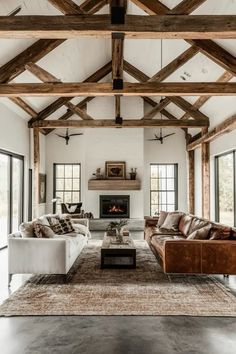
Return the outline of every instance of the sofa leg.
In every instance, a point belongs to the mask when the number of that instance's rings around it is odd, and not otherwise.
[[[223,277],[225,278],[229,278],[229,275],[224,274]]]
[[[8,274],[8,286],[9,288],[12,280],[13,274]]]

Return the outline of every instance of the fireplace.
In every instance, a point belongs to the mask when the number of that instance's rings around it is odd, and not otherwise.
[[[126,195],[125,196],[121,195],[101,195],[100,198],[100,218],[129,218],[130,212],[130,196]]]

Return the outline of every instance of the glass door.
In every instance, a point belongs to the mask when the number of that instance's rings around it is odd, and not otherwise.
[[[6,246],[7,242],[7,236],[10,231],[10,206],[9,202],[10,192],[9,178],[10,166],[10,157],[6,155],[0,153],[0,249]]]
[[[23,219],[23,192],[24,180],[23,176],[24,166],[24,162],[23,157],[9,153],[4,151],[0,151],[0,249],[7,246],[7,238],[8,234],[17,231],[19,226]]]

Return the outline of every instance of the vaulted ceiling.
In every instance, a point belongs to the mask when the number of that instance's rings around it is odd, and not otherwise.
[[[58,39],[0,39],[0,83],[43,83],[61,82],[65,83],[92,82],[115,83],[119,85],[122,79],[126,82],[148,82],[146,89],[159,82],[188,84],[193,83],[210,82],[228,83],[235,82],[236,68],[236,39],[215,39],[197,40],[169,39],[131,39],[119,35],[107,38],[82,37],[64,40]],[[179,95],[168,97],[160,101],[159,94],[150,95],[145,93],[144,101],[146,106],[145,115],[141,111],[139,116],[132,119],[155,120],[161,112],[166,119],[171,120],[192,121],[193,126],[201,125],[203,128],[209,120],[211,128],[215,126],[230,116],[236,113],[236,99],[234,93],[223,96],[219,95],[211,97],[210,95],[200,97],[191,95],[183,96]],[[92,93],[87,97],[66,97],[60,98],[49,95],[42,97],[31,97],[30,93],[25,97],[0,98],[0,102],[6,105],[22,117],[33,123],[44,120],[62,120],[72,119],[82,120],[85,127],[94,117],[90,117],[86,109],[92,99],[99,101],[99,97],[93,98]],[[172,1],[128,0],[127,15],[166,15],[171,16],[176,15],[236,15],[236,0],[217,1],[213,0]],[[20,5],[22,10],[16,16],[40,15],[49,16],[53,15],[104,14],[110,14],[110,7],[108,1],[102,0],[71,1],[45,0],[40,1],[32,0],[2,0],[0,4],[0,16],[6,16]],[[111,96],[105,99],[114,101],[114,117],[104,117],[115,120],[115,116],[122,116],[122,99],[118,94],[115,99]],[[114,2],[122,5],[127,1]],[[161,89],[168,90],[168,84]],[[137,95],[142,96],[142,92],[138,91]],[[187,92],[193,92],[187,87]],[[208,90],[207,84],[204,89]]]

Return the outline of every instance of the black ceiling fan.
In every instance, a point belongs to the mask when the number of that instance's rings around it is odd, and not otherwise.
[[[68,145],[70,138],[70,137],[75,136],[83,135],[83,133],[79,133],[69,134],[69,129],[66,129],[66,135],[55,134],[59,137],[65,139],[66,143],[66,145]]]
[[[160,130],[160,135],[159,137],[156,133],[155,135],[154,133],[155,137],[154,139],[148,139],[148,141],[160,141],[162,145],[164,140],[164,139],[175,134],[176,133],[171,133],[164,136],[162,134],[162,127]]]

